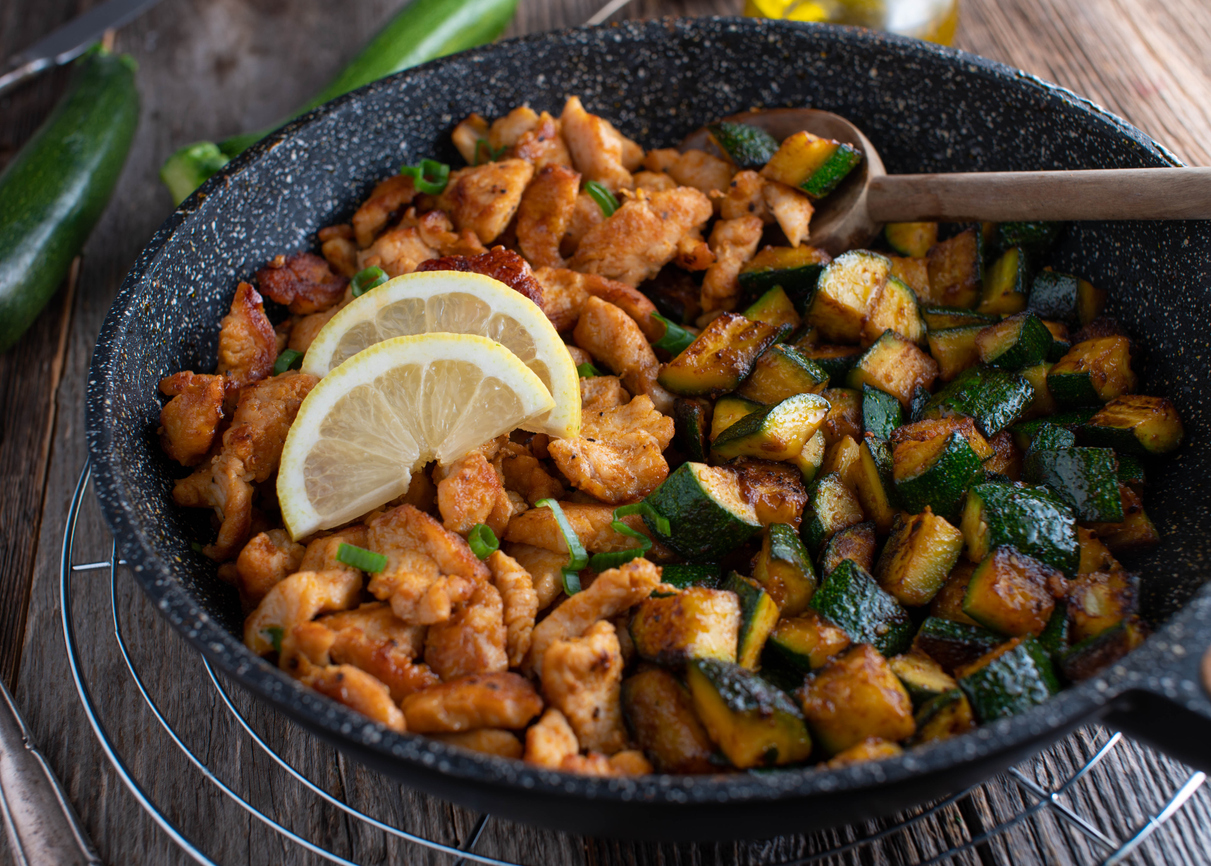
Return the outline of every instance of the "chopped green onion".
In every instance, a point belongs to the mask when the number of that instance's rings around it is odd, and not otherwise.
[[[291,349],[285,349],[279,355],[274,365],[273,370],[273,375],[280,375],[292,369],[298,369],[301,365],[305,353]]]
[[[661,514],[647,501],[643,500],[639,502],[621,506],[614,511],[614,520],[635,514],[639,514],[655,525],[655,530],[659,535],[667,537],[671,535],[671,529],[668,519]]]
[[[581,591],[579,572],[588,564],[589,558],[578,536],[572,528],[560,505],[554,499],[546,498],[535,503],[535,507],[548,507],[552,510],[569,552],[569,561],[562,571],[564,592],[570,596]]]
[[[586,362],[576,366],[577,373],[580,378],[593,378],[601,375],[601,372],[593,364]]]
[[[337,560],[343,563],[366,572],[373,573],[382,571],[389,565],[387,556],[346,543],[342,543],[337,552]]]
[[[284,632],[282,628],[278,626],[272,626],[262,629],[262,633],[270,638],[274,650],[280,654],[282,649],[282,641],[284,636]]]
[[[370,290],[386,282],[388,277],[384,270],[376,266],[372,266],[361,271],[351,279],[352,297],[358,297]]]
[[[469,546],[478,559],[484,560],[490,556],[499,549],[499,542],[492,529],[485,524],[477,524],[471,530],[467,537]]]
[[[657,532],[663,535],[668,535],[670,531],[669,522],[646,501],[642,501],[616,508],[611,526],[616,533],[640,540],[640,546],[619,551],[612,551],[595,554],[590,560],[590,567],[599,572],[610,568],[614,568],[643,555],[653,546],[652,540],[646,535],[622,522],[621,518],[629,515],[640,514],[648,516],[656,526]]]
[[[652,316],[665,325],[665,332],[661,338],[651,345],[655,348],[663,349],[673,355],[678,355],[697,338],[690,331],[658,313],[652,312]]]
[[[480,165],[489,162],[494,162],[500,158],[508,149],[506,145],[502,145],[498,148],[493,148],[487,140],[483,139],[479,139],[476,144],[474,165]],[[481,149],[488,158],[480,160]]]
[[[604,217],[608,218],[613,215],[619,206],[619,202],[610,190],[597,181],[588,181],[585,185],[585,190],[598,205],[602,212]]]
[[[413,177],[415,188],[421,192],[434,195],[440,194],[446,187],[450,170],[449,165],[425,158],[418,166],[401,166],[399,174]]]

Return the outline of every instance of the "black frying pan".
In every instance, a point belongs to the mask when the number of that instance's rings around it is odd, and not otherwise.
[[[1144,614],[1157,624],[1156,634],[1124,661],[1028,713],[983,726],[969,735],[911,751],[900,758],[834,770],[604,780],[555,773],[390,732],[303,687],[243,648],[238,600],[190,541],[208,541],[209,528],[170,502],[176,468],[162,455],[156,437],[159,378],[180,369],[213,369],[218,326],[237,284],[278,252],[310,248],[318,227],[346,220],[378,179],[425,156],[455,161],[448,132],[467,113],[499,116],[522,102],[557,112],[571,93],[646,146],[673,146],[702,122],[749,108],[806,105],[835,111],[857,122],[882,154],[889,172],[1141,167],[1173,164],[1177,160],[1139,131],[1070,93],[986,60],[917,42],[855,29],[731,19],[702,19],[621,25],[532,36],[444,59],[376,83],[291,123],[227,167],[169,219],[139,256],[105,322],[90,370],[86,428],[99,498],[120,550],[158,609],[216,666],[320,736],[375,768],[431,793],[505,817],[584,834],[663,839],[756,838],[882,815],[982,780],[1090,720],[1101,719],[1190,762],[1211,769],[1211,704],[1199,678],[1199,664],[1211,640],[1211,591],[1204,587],[1211,549],[1206,414],[1211,399],[1206,358],[1211,276],[1211,227],[1206,223],[1087,223],[1070,226],[1052,262],[1110,291],[1110,309],[1147,348],[1142,391],[1170,396],[1185,419],[1189,441],[1174,457],[1149,468],[1148,508],[1166,539],[1160,549],[1131,565],[1144,575]]]

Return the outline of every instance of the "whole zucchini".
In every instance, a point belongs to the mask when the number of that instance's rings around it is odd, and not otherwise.
[[[114,56],[98,46],[76,61],[68,90],[49,117],[0,176],[0,353],[13,345],[55,293],[103,211],[116,184],[137,126],[139,102],[134,80],[135,63],[128,55]]]

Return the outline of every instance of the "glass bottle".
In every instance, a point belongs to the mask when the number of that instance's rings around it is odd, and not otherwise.
[[[799,21],[857,25],[886,31],[947,45],[953,42],[958,19],[958,0],[745,0],[745,14],[749,16]]]

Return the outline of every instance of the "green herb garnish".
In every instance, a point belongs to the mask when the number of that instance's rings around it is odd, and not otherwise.
[[[468,544],[478,559],[484,560],[490,556],[499,549],[499,542],[492,529],[485,524],[477,524],[471,530],[467,537]]]
[[[621,518],[634,514],[646,515],[656,526],[657,532],[666,536],[670,534],[670,527],[667,519],[645,501],[619,507],[615,509],[611,526],[614,531],[640,541],[640,546],[624,550],[604,552],[593,555],[590,560],[590,567],[599,572],[611,568],[617,567],[631,560],[644,555],[653,545],[652,540],[646,535],[622,522]]]
[[[586,362],[578,365],[576,368],[579,378],[593,378],[601,375],[601,372],[593,364]]]
[[[361,271],[351,279],[352,297],[358,297],[371,289],[383,284],[388,280],[387,273],[377,266],[372,266]]]
[[[579,571],[588,565],[589,558],[578,536],[572,528],[560,505],[554,499],[546,498],[535,503],[535,507],[548,507],[552,510],[569,552],[569,562],[562,568],[563,587],[566,594],[570,596],[581,591]]]
[[[415,188],[422,193],[437,195],[444,191],[447,185],[450,167],[443,163],[428,159],[423,159],[418,166],[401,166],[399,173],[413,178]]]
[[[665,331],[662,337],[652,344],[654,348],[662,349],[675,356],[685,350],[696,338],[690,331],[658,313],[653,312],[652,316],[665,325]]]
[[[304,353],[293,349],[285,349],[279,355],[275,362],[273,369],[273,375],[280,375],[291,369],[297,369],[301,367]]]
[[[608,188],[596,181],[588,181],[585,185],[585,190],[598,205],[602,212],[604,217],[608,218],[613,215],[619,206],[618,200]]]
[[[284,632],[282,628],[278,626],[271,626],[266,628],[262,629],[262,633],[268,636],[271,641],[274,650],[280,654],[282,649],[282,641],[284,636]]]
[[[479,139],[476,144],[474,165],[480,165],[489,162],[494,162],[500,158],[508,149],[506,145],[502,145],[498,148],[493,148],[487,140],[483,139]],[[481,151],[487,158],[481,159]]]
[[[382,571],[388,566],[388,557],[384,555],[356,546],[343,542],[338,549],[336,559],[343,563],[366,572],[373,573]]]

